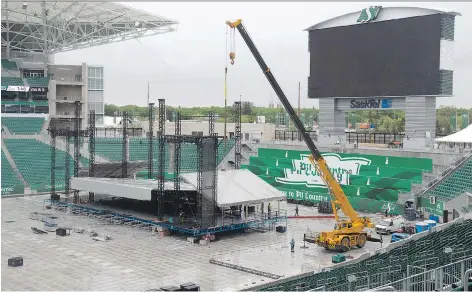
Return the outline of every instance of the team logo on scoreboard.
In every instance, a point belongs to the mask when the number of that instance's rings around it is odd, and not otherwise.
[[[357,22],[364,23],[366,23],[376,19],[380,11],[382,6],[370,6],[370,7],[362,9],[359,17],[357,20]]]

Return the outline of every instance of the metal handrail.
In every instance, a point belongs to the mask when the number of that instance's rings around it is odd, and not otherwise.
[[[452,263],[433,269],[420,273],[406,277],[400,280],[389,283],[385,285],[381,286],[368,290],[370,292],[383,291],[387,291],[383,288],[393,287],[397,284],[402,286],[404,291],[409,291],[408,288],[410,287],[404,287],[405,284],[408,285],[407,283],[411,283],[415,282],[414,280],[419,278],[423,276],[425,280],[427,275],[439,275],[443,273],[446,268],[450,267],[464,264],[464,265],[469,264],[469,266],[472,266],[472,257],[468,257],[470,258],[463,259],[459,261]],[[469,268],[467,271],[470,271],[472,272]],[[463,275],[466,276],[467,272]],[[435,290],[437,291],[438,286]],[[442,287],[439,288],[442,289]]]

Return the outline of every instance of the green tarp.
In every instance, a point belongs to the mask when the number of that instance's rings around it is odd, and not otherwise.
[[[325,154],[324,156],[328,165],[334,174],[341,175],[348,174],[367,176],[376,176],[386,178],[391,178],[405,180],[415,183],[421,183],[423,170],[418,169],[369,165],[369,161],[365,159],[349,158],[343,158],[335,154]],[[315,172],[314,168],[306,157],[306,156],[301,159],[261,157],[257,157],[251,156],[248,164],[255,166],[268,167],[272,167],[304,172]],[[291,176],[292,174],[287,173],[287,176]]]
[[[368,199],[385,201],[396,202],[398,199],[398,191],[393,190],[364,187],[346,185],[342,185],[342,188],[347,197],[356,197]],[[317,185],[312,185],[308,182],[294,182],[290,183],[280,182],[279,178],[268,176],[260,175],[259,177],[274,187],[278,189],[288,189],[301,192],[305,194],[315,194],[320,196],[324,196],[326,201],[328,198],[328,193],[327,188]]]
[[[374,213],[383,212],[387,209],[389,209],[391,214],[402,214],[403,212],[402,208],[398,204],[394,202],[383,201],[347,196],[350,202],[354,209],[358,211],[365,212]],[[287,197],[287,199],[291,199],[302,202],[307,201],[315,203],[327,200],[327,194],[320,194],[289,189],[279,188],[280,191],[284,193]]]
[[[345,181],[341,180],[340,183],[346,185],[376,188],[389,189],[407,192],[411,191],[411,180],[375,176],[357,175],[347,175],[346,173],[347,178]],[[249,169],[253,173],[257,175],[262,175],[275,177],[284,179],[286,171],[291,173],[293,170],[281,168],[273,167],[269,167],[249,165],[243,165],[242,168]],[[341,174],[340,178],[343,178]]]
[[[397,205],[399,192],[410,192],[412,183],[421,183],[423,171],[432,171],[432,160],[427,158],[401,157],[344,153],[322,153],[332,173],[341,185],[344,192],[356,210],[368,212],[382,212],[388,208],[395,214],[403,213],[402,208]],[[258,157],[250,157],[249,164],[241,167],[251,171],[265,181],[286,194],[287,198],[302,201],[320,202],[329,199],[328,191],[315,168],[308,159],[309,151],[258,148]]]
[[[432,159],[428,158],[405,157],[370,155],[350,153],[341,153],[336,155],[338,155],[342,158],[356,158],[364,160],[369,160],[368,165],[378,166],[399,167],[409,169],[419,169],[427,171],[432,171]],[[302,155],[308,155],[311,153],[308,151],[286,150],[281,149],[259,148],[258,151],[258,157],[288,158],[291,159],[300,159]],[[327,154],[333,154],[331,153],[323,153],[322,151],[322,155]]]

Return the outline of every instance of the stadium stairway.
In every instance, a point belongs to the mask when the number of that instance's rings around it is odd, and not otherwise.
[[[19,170],[14,160],[6,146],[3,139],[1,141],[1,148],[12,170],[21,183],[22,182],[26,189],[30,187],[29,185]]]
[[[436,196],[439,201],[448,201],[461,194],[468,188],[472,187],[472,154],[468,153],[456,160],[449,168],[445,170],[433,180],[428,183],[415,193],[415,196],[424,197],[428,197],[432,195]],[[454,184],[458,188],[456,189],[451,188]],[[448,193],[448,195],[443,195],[444,191]]]
[[[6,125],[1,125],[2,129],[2,136],[10,136],[12,135],[10,131]]]
[[[51,146],[51,140],[50,136],[46,135],[37,135],[33,137],[39,141],[50,146]],[[64,138],[57,138],[56,141],[56,149],[66,152],[66,142]],[[89,158],[88,147],[87,143],[83,143],[83,147],[80,147],[80,151],[81,157],[86,159],[88,162]],[[95,156],[95,162],[98,163],[108,162],[108,160],[104,158],[97,154]],[[73,155],[73,137],[71,140],[70,150],[71,155]],[[80,167],[85,167],[83,161],[79,162]]]

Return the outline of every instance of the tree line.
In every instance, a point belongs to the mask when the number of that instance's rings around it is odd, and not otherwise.
[[[346,126],[350,123],[353,125],[358,125],[362,123],[372,123],[375,127],[375,131],[389,133],[399,133],[404,132],[405,118],[405,112],[397,110],[360,110],[358,111],[348,112],[346,119]],[[472,122],[472,108],[458,108],[450,106],[442,106],[436,110],[436,134],[440,136],[444,135],[448,135],[463,128]],[[225,108],[213,106],[209,107],[182,107],[166,106],[166,114],[168,120],[173,121],[176,112],[180,112],[182,120],[197,119],[204,119],[203,116],[207,116],[210,111],[214,113],[217,117],[217,122],[224,122]],[[284,112],[282,108],[271,107],[258,107],[249,102],[242,102],[241,107],[242,114],[241,121],[244,123],[249,123],[256,122],[258,116],[265,116],[266,123],[276,123],[279,116]],[[124,111],[132,115],[135,119],[142,120],[148,119],[148,107],[143,107],[132,105],[119,106],[112,104],[105,104],[105,116],[112,116]],[[301,108],[300,113],[307,117],[313,118],[315,124],[318,120],[319,109],[314,108]],[[236,111],[235,105],[227,106],[226,113],[228,122],[233,122]]]

